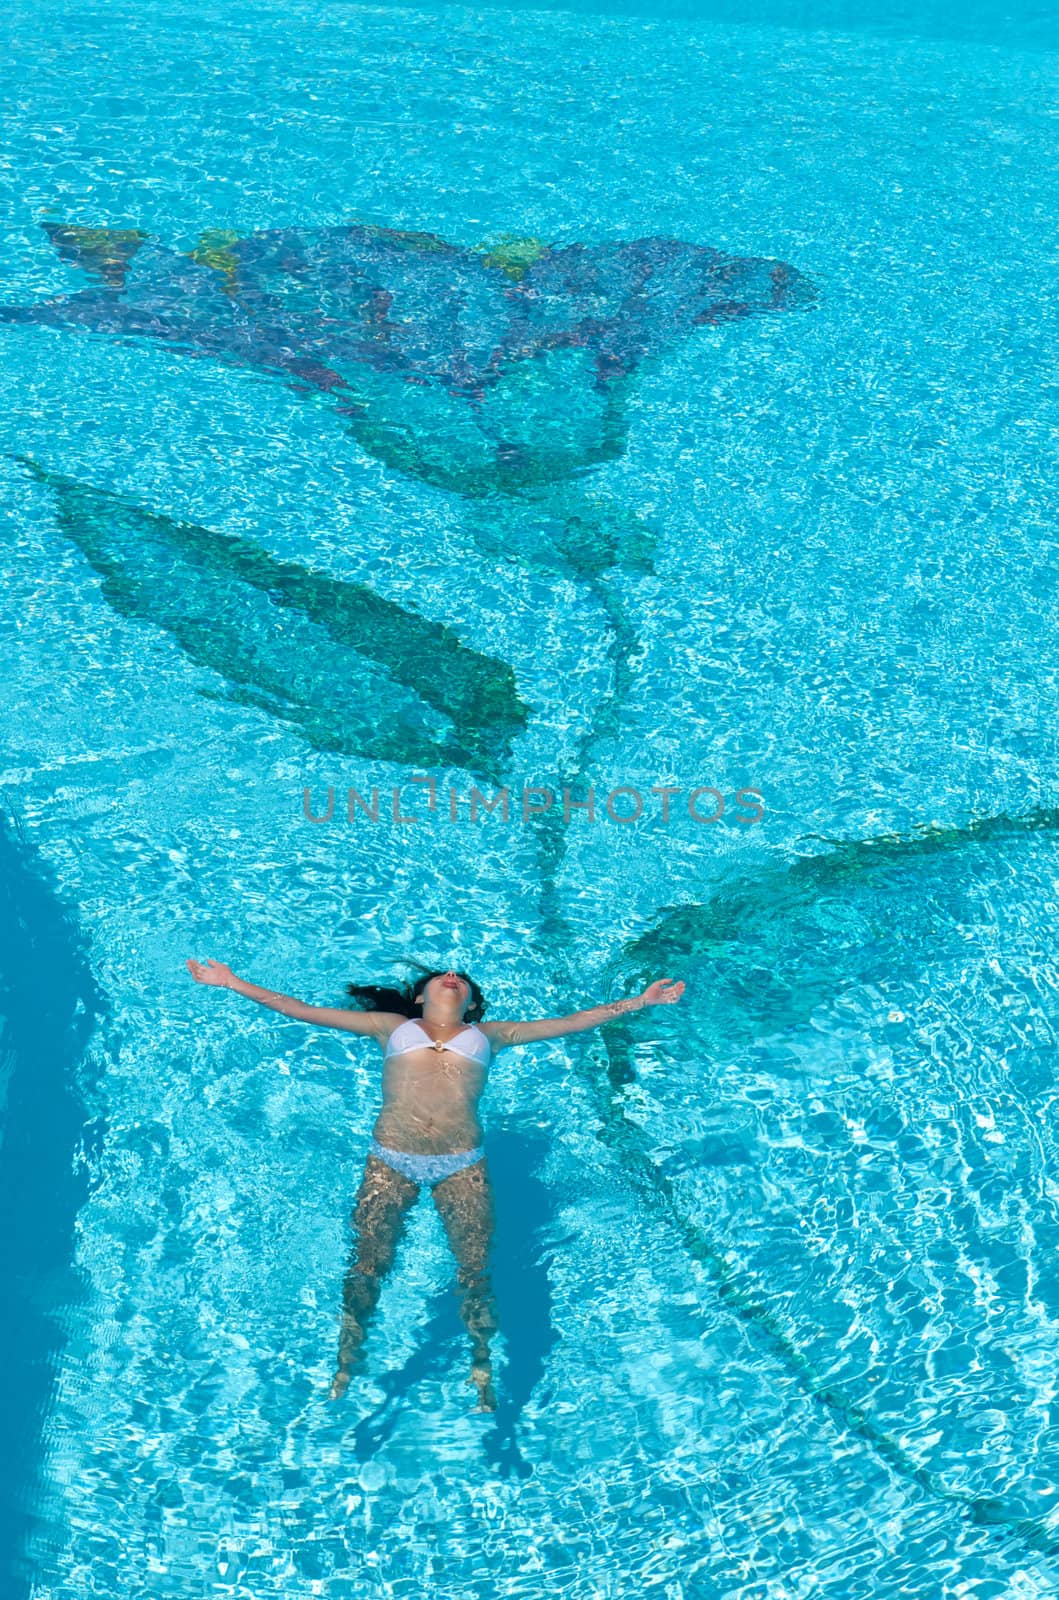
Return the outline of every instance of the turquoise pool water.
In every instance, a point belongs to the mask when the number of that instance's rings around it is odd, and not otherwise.
[[[1059,897],[1056,634],[1056,44],[1043,8],[636,8],[47,4],[9,11],[3,80],[0,474],[6,578],[2,602],[4,1131],[0,1183],[11,1307],[2,1362],[11,1434],[0,1498],[8,1592],[38,1599],[659,1596],[666,1600],[1047,1597],[1059,1582],[1055,915]],[[470,969],[498,1016],[556,1015],[682,976],[685,1000],[595,1032],[499,1056],[484,1106],[496,1201],[497,1413],[474,1413],[442,1226],[423,1196],[373,1325],[367,1374],[341,1405],[327,1403],[350,1215],[378,1099],[378,1048],[192,984],[189,954],[318,1004],[341,1004],[345,982],[402,976],[402,956]],[[371,261],[376,343],[336,344]],[[511,815],[468,816],[471,787],[511,791]],[[703,250],[738,259],[707,293]],[[552,789],[551,809],[522,816],[523,790]]]

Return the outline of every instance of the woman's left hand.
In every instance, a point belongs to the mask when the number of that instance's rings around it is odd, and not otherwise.
[[[679,1001],[684,991],[685,987],[683,980],[660,979],[649,985],[642,996],[645,1005],[670,1004]]]

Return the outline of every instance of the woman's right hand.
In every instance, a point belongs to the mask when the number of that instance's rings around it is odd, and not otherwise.
[[[230,988],[235,976],[228,966],[210,958],[204,963],[200,963],[189,957],[186,964],[195,981],[210,985]]]

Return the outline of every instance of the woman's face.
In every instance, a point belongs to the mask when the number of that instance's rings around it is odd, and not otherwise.
[[[425,1002],[429,1000],[447,1007],[455,997],[459,1012],[461,1017],[471,1000],[470,984],[466,975],[453,969],[444,974],[432,978],[420,992]]]

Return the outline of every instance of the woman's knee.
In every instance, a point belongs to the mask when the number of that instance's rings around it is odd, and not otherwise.
[[[473,1230],[461,1234],[450,1241],[456,1261],[458,1281],[469,1286],[486,1280],[492,1235],[482,1230]]]
[[[358,1264],[346,1273],[343,1289],[343,1302],[346,1310],[355,1313],[364,1313],[373,1310],[378,1301],[381,1291],[382,1273],[362,1267]]]

